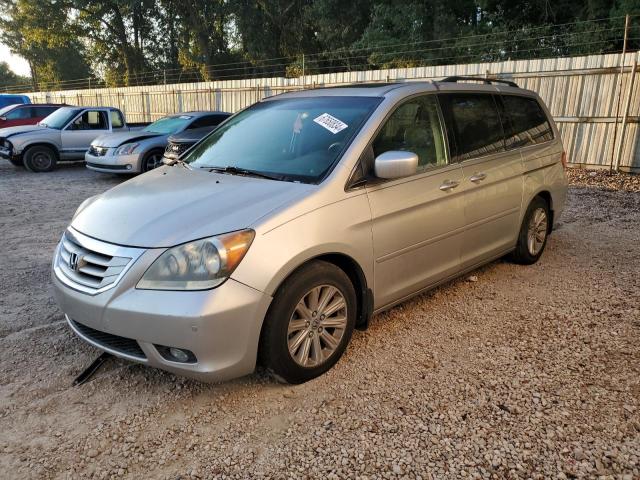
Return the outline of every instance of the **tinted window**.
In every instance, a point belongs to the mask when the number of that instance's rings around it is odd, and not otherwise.
[[[70,129],[75,130],[99,130],[108,129],[108,125],[105,111],[99,111],[87,110],[71,123]]]
[[[122,114],[118,111],[114,110],[111,110],[110,113],[112,128],[122,128],[124,124],[123,117],[122,119]]]
[[[27,119],[31,118],[30,110],[31,109],[22,107],[18,107],[13,110],[5,115],[7,119],[8,120],[12,120]]]
[[[438,113],[437,102],[435,95],[427,95],[409,101],[399,106],[386,122],[373,143],[374,157],[388,151],[409,151],[418,155],[419,161],[419,170],[423,170],[428,167],[447,164],[447,159],[444,138]]]
[[[32,113],[32,117],[35,117],[42,118],[46,117],[55,111],[58,107],[42,106],[33,106],[35,107],[31,107]]]
[[[229,117],[228,116],[218,115],[209,115],[198,118],[187,128],[192,129],[204,127],[215,126],[219,125],[222,121]]]
[[[488,94],[442,94],[441,98],[443,111],[446,119],[451,144],[455,147],[455,157],[457,161],[463,161],[471,158],[484,156],[504,151],[505,147],[502,125],[493,96]]]
[[[516,96],[502,96],[505,111],[509,121],[505,124],[507,148],[517,148],[529,145],[545,142],[553,139],[553,132],[546,116],[536,99]]]
[[[331,169],[353,137],[382,99],[375,97],[360,97],[330,96],[326,97],[291,98],[260,102],[242,111],[216,129],[213,133],[191,150],[184,160],[196,168],[216,167],[221,168],[228,166],[252,170],[281,177],[287,180],[298,180],[306,182],[317,182]]]

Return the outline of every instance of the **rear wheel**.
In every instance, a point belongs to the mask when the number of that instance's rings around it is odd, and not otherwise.
[[[525,265],[529,265],[537,262],[545,249],[550,228],[550,211],[548,203],[542,197],[536,197],[531,202],[525,214],[518,238],[516,248],[511,255],[511,259],[516,263]]]
[[[27,149],[23,156],[24,160],[24,165],[29,171],[37,173],[50,171],[55,168],[57,161],[57,154],[52,148],[42,145],[37,145]]]
[[[152,151],[146,154],[142,162],[142,173],[149,171],[162,165],[163,163],[163,152],[159,150],[155,150],[157,151]]]
[[[343,271],[334,265],[323,261],[314,261],[299,269],[287,279],[278,291],[267,315],[261,338],[260,351],[260,362],[281,381],[296,384],[308,381],[326,372],[337,362],[344,352],[351,338],[356,318],[356,294],[349,278]]]

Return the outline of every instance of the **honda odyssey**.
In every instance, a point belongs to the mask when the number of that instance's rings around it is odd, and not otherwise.
[[[207,381],[223,380],[251,373],[259,362],[279,380],[299,384],[325,373],[341,358],[355,328],[366,328],[371,316],[504,255],[519,264],[534,264],[543,253],[550,231],[563,210],[567,189],[562,142],[550,114],[538,96],[509,82],[483,80],[483,85],[454,76],[438,82],[411,82],[318,89],[272,96],[236,114],[182,157],[82,202],[56,249],[53,265],[54,293],[71,329],[85,341],[116,356]]]

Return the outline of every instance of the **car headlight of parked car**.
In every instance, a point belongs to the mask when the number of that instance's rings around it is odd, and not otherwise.
[[[231,274],[243,258],[253,241],[255,234],[254,230],[243,230],[197,240],[170,248],[157,258],[145,273],[136,286],[140,289],[163,290],[201,290],[213,288],[223,283]]]
[[[129,143],[122,145],[116,149],[115,154],[116,155],[128,155],[134,153],[135,149],[139,146],[139,143]]]

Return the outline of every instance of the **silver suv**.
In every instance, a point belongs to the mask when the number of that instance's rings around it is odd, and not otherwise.
[[[258,362],[285,382],[302,383],[331,369],[346,349],[354,328],[365,328],[372,315],[504,255],[521,264],[532,264],[541,257],[554,221],[562,212],[567,190],[562,143],[549,113],[535,93],[497,82],[466,83],[459,77],[436,82],[382,84],[310,90],[271,97],[236,114],[179,160],[126,182],[81,204],[56,251],[52,269],[56,298],[74,332],[84,340],[119,357],[204,380],[223,380],[251,373]]]

